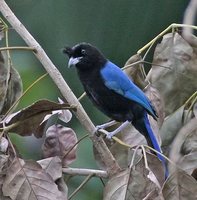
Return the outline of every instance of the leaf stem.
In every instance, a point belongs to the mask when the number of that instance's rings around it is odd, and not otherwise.
[[[80,191],[82,187],[95,175],[93,174],[89,174],[86,178],[80,185],[68,198],[68,200],[69,200],[75,195],[79,192],[79,189]]]
[[[36,84],[48,75],[48,73],[45,73],[45,74],[41,76],[32,83],[23,93],[13,104],[6,113],[5,116],[4,120],[5,118],[6,120],[6,118],[12,110],[17,104],[21,99],[24,95],[25,96],[28,91]]]
[[[179,24],[173,23],[164,30],[160,33],[153,39],[149,42],[143,47],[137,51],[137,54],[140,54],[150,46],[154,43],[165,34],[170,30],[176,28],[184,27],[191,28],[197,30],[197,26],[190,25],[184,24]]]
[[[80,101],[86,96],[86,92],[84,92],[78,99],[78,101]]]
[[[69,150],[69,151],[65,153],[66,154],[62,156],[65,157],[72,151],[75,146],[77,146],[77,144],[78,144],[83,140],[89,136],[89,134],[87,134],[85,135],[78,140]]]
[[[20,46],[13,47],[5,46],[7,47],[2,47],[1,46],[0,51],[15,50],[19,50],[32,51],[36,52],[36,49],[31,47],[21,47],[23,46],[19,47]]]

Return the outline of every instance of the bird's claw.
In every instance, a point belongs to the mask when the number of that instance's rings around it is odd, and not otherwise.
[[[111,132],[109,132],[105,135],[106,139],[111,140],[112,140],[113,134],[112,136]]]
[[[99,126],[96,126],[95,133],[97,136],[100,136],[101,134],[104,135],[105,138],[109,140],[112,140],[113,135],[112,132],[109,132]]]

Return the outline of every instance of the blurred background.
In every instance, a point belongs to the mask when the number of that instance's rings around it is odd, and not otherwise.
[[[6,1],[14,13],[44,49],[53,62],[60,71],[71,88],[78,98],[83,93],[83,89],[78,79],[74,68],[69,70],[67,66],[68,59],[62,54],[61,49],[65,46],[72,46],[80,42],[88,42],[98,47],[108,58],[121,67],[131,55],[135,54],[139,48],[143,46],[172,23],[182,23],[183,16],[189,0],[181,0],[177,1],[173,0],[158,1],[152,0],[99,0],[95,1],[91,0],[60,0],[56,1],[52,0],[41,0],[37,1],[33,0],[8,0]],[[22,77],[24,89],[25,89],[40,76],[45,73],[44,69],[34,56],[32,52],[18,51],[13,51],[11,54],[14,65]],[[30,90],[21,101],[17,109],[20,109],[31,104],[37,100],[43,98],[57,101],[57,97],[61,97],[60,93],[48,76]],[[20,152],[26,159],[41,159],[40,147],[41,141],[32,137],[22,138],[13,134],[12,137]],[[93,155],[91,142],[87,139],[79,145],[77,160],[71,166],[85,168],[97,168]],[[72,199],[79,199],[83,200],[94,199],[102,199],[102,182],[98,179],[94,178]],[[88,114],[95,124],[102,124],[107,118],[94,108],[86,96],[82,101],[84,107]],[[9,33],[9,46],[25,46],[25,44],[15,31],[11,29]],[[75,130],[79,138],[86,134],[85,130],[81,126],[73,116],[72,121],[67,125]],[[84,177],[77,177],[70,179],[69,186],[70,192],[80,184]]]

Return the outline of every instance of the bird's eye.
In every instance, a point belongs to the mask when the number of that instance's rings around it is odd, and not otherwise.
[[[85,55],[86,54],[86,50],[84,49],[82,49],[81,52],[82,55]]]

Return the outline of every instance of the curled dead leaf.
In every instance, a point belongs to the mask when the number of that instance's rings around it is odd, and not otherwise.
[[[22,93],[22,81],[20,76],[16,69],[11,65],[9,67],[5,64],[3,56],[1,52],[0,53],[0,112],[2,115],[5,114],[14,103],[14,102],[18,100]],[[7,57],[6,60],[8,59]]]
[[[191,45],[186,41],[177,33],[169,33],[164,36],[162,42],[158,44],[155,50],[153,61],[154,64],[149,72],[147,76],[147,80],[149,80],[153,86],[159,90],[164,100],[165,106],[165,110],[166,116],[172,113],[177,109],[182,106],[185,102],[197,89],[197,67],[196,69],[197,61],[197,53]]]
[[[22,136],[28,136],[34,134],[35,137],[39,138],[43,136],[44,132],[45,125],[47,120],[43,121],[47,114],[48,114],[52,115],[52,111],[56,110],[67,109],[69,108],[68,104],[62,104],[54,102],[47,100],[43,99],[45,100],[40,100],[29,106],[21,110],[16,113],[11,114],[4,122],[6,126],[9,126],[14,127],[9,130]],[[2,127],[3,127],[1,123],[0,125]]]
[[[64,167],[72,163],[76,158],[76,150],[77,146],[75,146],[77,142],[77,138],[75,132],[70,128],[64,127],[60,125],[54,125],[50,127],[49,127],[46,133],[46,137],[44,142],[42,146],[42,149],[44,158],[52,157],[54,156],[58,156],[61,158],[62,162],[62,164]]]
[[[196,158],[197,152],[197,119],[195,118],[194,118],[188,122],[178,133],[176,137],[173,142],[170,153],[170,159],[175,163],[182,169],[185,170],[188,174],[192,174],[192,172],[196,169],[197,163],[197,156]],[[170,166],[170,171],[173,172],[177,169],[173,166]]]

